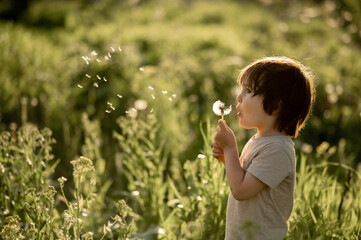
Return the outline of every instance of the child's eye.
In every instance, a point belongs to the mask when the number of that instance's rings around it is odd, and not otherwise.
[[[246,88],[246,92],[249,93],[253,92],[252,91],[250,88]]]

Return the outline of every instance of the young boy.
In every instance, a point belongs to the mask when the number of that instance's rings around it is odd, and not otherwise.
[[[240,159],[234,132],[226,125],[225,121],[220,120],[214,140],[212,152],[213,156],[218,159],[224,157],[227,178],[231,192],[228,200],[226,226],[226,240],[243,239],[271,239],[275,240],[282,239],[286,236],[288,230],[287,221],[291,214],[293,208],[295,177],[295,152],[292,138],[296,137],[303,126],[311,110],[315,97],[315,91],[311,74],[309,74],[304,66],[298,62],[285,57],[268,57],[256,61],[242,70],[237,80],[242,90],[237,98],[238,104],[236,108],[241,127],[248,129],[257,129],[257,133],[244,146]],[[247,229],[247,225],[252,227],[254,231],[251,238],[250,233]]]

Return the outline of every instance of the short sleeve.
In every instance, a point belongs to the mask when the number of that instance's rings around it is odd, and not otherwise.
[[[261,149],[257,155],[253,158],[249,167],[247,170],[248,172],[261,181],[272,188],[276,188],[290,173],[292,171],[291,166],[291,159],[290,158],[281,144],[268,144]]]

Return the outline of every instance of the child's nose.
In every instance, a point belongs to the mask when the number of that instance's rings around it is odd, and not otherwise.
[[[241,94],[239,94],[236,99],[237,99],[237,102],[241,103],[242,98],[241,100]]]

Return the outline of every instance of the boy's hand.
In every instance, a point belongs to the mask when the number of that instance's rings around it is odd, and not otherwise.
[[[218,150],[222,150],[222,154],[226,151],[231,149],[233,148],[237,148],[237,145],[235,136],[232,130],[227,126],[226,122],[220,119],[218,122],[218,125],[216,134],[214,138],[213,148],[214,148],[217,157],[220,151]],[[212,153],[213,155],[213,150],[212,148]]]

